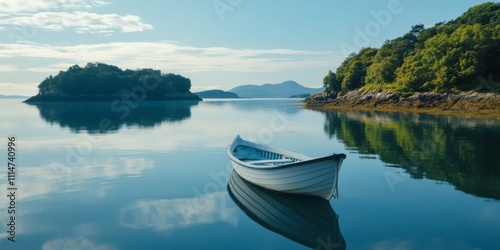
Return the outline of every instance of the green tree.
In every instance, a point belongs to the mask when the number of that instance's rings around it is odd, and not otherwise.
[[[191,86],[191,82],[190,79],[183,77],[184,76],[169,73],[163,76],[164,80],[173,87],[174,90],[180,93],[185,93],[189,90]]]
[[[446,28],[438,29],[438,34],[427,40],[424,47],[416,52],[416,54],[408,57],[402,66],[397,72],[397,82],[407,90],[414,91],[439,91],[462,90],[469,90],[476,86],[478,77],[484,74],[488,71],[488,51],[495,50],[492,47],[498,48],[498,41],[492,35],[492,30],[478,24],[473,25],[463,25],[452,31]]]
[[[330,70],[328,74],[323,78],[323,85],[328,91],[337,92],[341,91],[342,88],[341,81],[338,80],[336,74]]]
[[[336,73],[336,77],[337,81],[336,84],[340,83],[341,87],[341,90],[352,90],[361,87],[365,85],[365,80],[367,68],[372,64],[372,59],[377,52],[377,49],[371,48],[363,48],[356,54],[352,54],[337,68]]]
[[[412,27],[410,31],[402,37],[389,41],[385,42],[374,57],[373,62],[367,70],[366,84],[377,86],[394,83],[396,77],[396,71],[403,63],[405,58],[412,54],[418,42],[418,35],[422,33],[425,30],[424,25],[420,24]]]
[[[500,23],[500,4],[498,3],[490,2],[478,5],[471,8],[465,13],[454,21],[450,22],[450,24],[465,25],[470,25],[479,24],[483,26],[489,26],[493,28]]]

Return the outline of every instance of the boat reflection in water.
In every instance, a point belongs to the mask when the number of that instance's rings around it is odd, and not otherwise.
[[[265,189],[257,186],[243,179],[233,170],[228,186],[228,192],[233,201],[253,220],[262,226],[270,230],[280,234],[296,242],[313,249],[345,249],[346,245],[345,241],[340,231],[338,220],[338,216],[333,210],[330,204],[327,200],[317,197],[298,195],[283,193]]]

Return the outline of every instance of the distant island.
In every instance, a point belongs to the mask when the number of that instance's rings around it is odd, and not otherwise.
[[[50,76],[44,79],[38,86],[39,92],[36,96],[31,97],[24,101],[28,103],[43,102],[89,101],[111,101],[119,98],[124,100],[145,101],[184,100],[201,100],[201,98],[190,92],[191,82],[188,78],[172,73],[164,74],[159,70],[150,69],[122,70],[116,66],[100,63],[88,63],[84,68],[77,65],[71,66],[65,71],[61,71],[55,76]]]
[[[309,88],[305,87],[294,81],[285,81],[285,82],[274,84],[269,83],[261,85],[244,85],[236,87],[228,91],[238,94],[238,96],[246,98],[288,98],[294,96],[298,96],[317,93],[325,90],[325,88]]]
[[[220,90],[205,90],[207,91],[196,92],[195,94],[201,98],[239,98],[239,97],[236,93]]]
[[[306,107],[321,107],[359,109],[419,110],[489,112],[500,113],[500,59],[500,3],[489,2],[471,8],[461,16],[451,21],[438,23],[434,26],[426,29],[422,24],[415,25],[408,33],[395,39],[386,41],[380,48],[364,48],[346,58],[335,72],[329,71],[323,80],[325,90],[306,99]]]

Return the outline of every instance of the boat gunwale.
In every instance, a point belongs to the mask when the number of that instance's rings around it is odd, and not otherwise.
[[[334,154],[317,158],[313,158],[308,156],[301,155],[311,159],[302,160],[295,162],[282,164],[270,166],[268,165],[253,165],[241,160],[235,156],[231,152],[235,147],[235,145],[251,146],[257,149],[270,151],[273,152],[280,151],[284,153],[288,153],[300,155],[294,152],[268,146],[264,145],[260,145],[243,139],[238,135],[228,147],[227,146],[226,152],[229,158],[234,162],[244,167],[255,169],[259,169],[266,170],[284,168],[292,167],[296,167],[301,165],[305,165],[318,162],[325,161],[332,159],[336,161],[338,165],[340,161],[346,159],[346,155],[342,153],[338,154]]]

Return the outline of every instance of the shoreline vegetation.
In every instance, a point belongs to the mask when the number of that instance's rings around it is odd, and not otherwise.
[[[50,76],[44,79],[38,86],[39,92],[36,96],[31,97],[24,101],[26,103],[49,102],[80,102],[109,101],[120,100],[128,102],[155,101],[190,100],[201,101],[200,97],[190,92],[191,82],[188,78],[178,75],[169,73],[165,74],[158,70],[151,69],[123,70],[115,66],[102,63],[88,63],[84,68],[77,65],[71,66],[65,71],[61,71],[55,76]]]
[[[324,92],[315,94],[305,100],[307,108],[326,108],[424,112],[429,113],[445,113],[470,116],[490,116],[500,118],[500,59],[500,3],[489,2],[475,6],[454,20],[438,23],[434,26],[426,29],[422,24],[415,25],[408,33],[395,39],[386,41],[380,48],[362,48],[359,52],[350,54],[334,72],[329,71],[322,82],[326,88]]]

